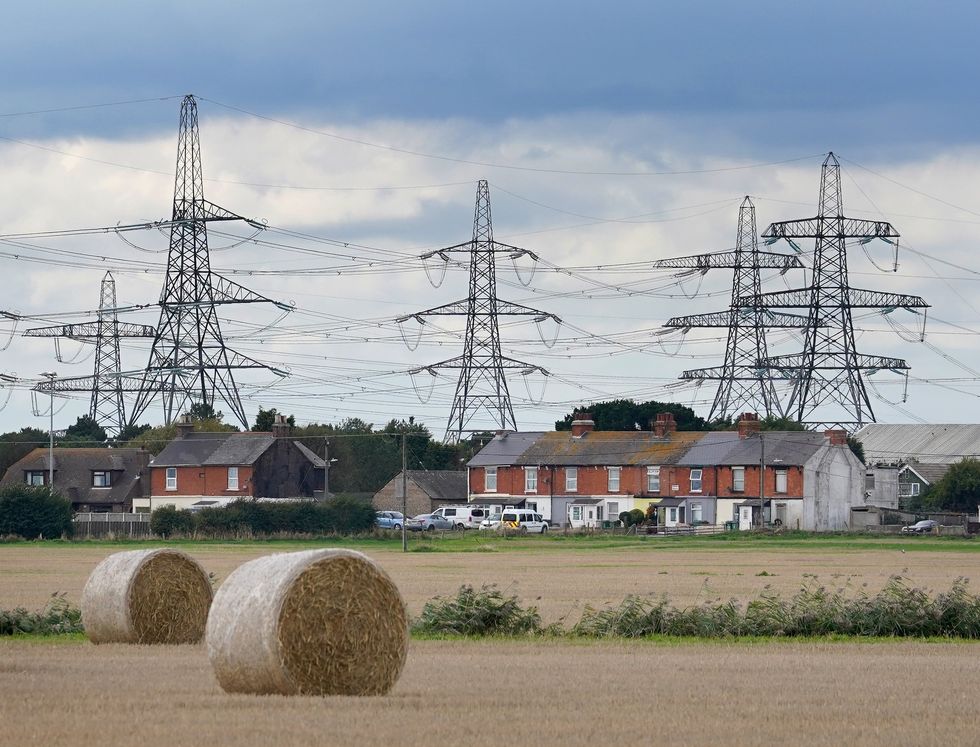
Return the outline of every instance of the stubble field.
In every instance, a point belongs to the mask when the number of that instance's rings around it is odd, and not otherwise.
[[[479,745],[774,744],[973,744],[979,723],[973,701],[980,687],[980,643],[911,641],[587,642],[563,640],[413,641],[403,676],[390,696],[374,699],[261,697],[223,694],[212,676],[203,646],[163,647],[92,646],[85,641],[0,640],[0,744],[123,745],[137,739],[145,745],[235,744]],[[400,552],[395,543],[358,545],[382,563],[403,590],[413,616],[431,596],[453,593],[460,584],[494,583],[539,607],[546,621],[577,620],[583,606],[617,603],[628,593],[668,593],[677,606],[708,598],[751,600],[767,585],[790,594],[814,576],[823,584],[876,590],[897,572],[926,588],[943,591],[959,576],[980,579],[980,555],[970,543],[813,541],[711,543],[698,541],[619,543],[523,540],[493,543],[470,538],[431,545],[450,552]],[[0,544],[0,607],[39,606],[56,590],[77,601],[87,575],[99,560],[124,546]],[[219,581],[241,562],[265,554],[310,544],[183,544]]]

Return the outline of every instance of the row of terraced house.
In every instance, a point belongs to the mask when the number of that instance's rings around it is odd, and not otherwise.
[[[471,503],[532,508],[555,526],[598,527],[617,520],[622,512],[639,509],[661,526],[734,524],[745,529],[759,522],[760,506],[764,523],[812,531],[847,529],[852,507],[865,505],[865,467],[846,444],[846,432],[761,431],[757,414],[743,414],[734,432],[680,432],[671,413],[658,414],[651,431],[596,431],[590,414],[577,412],[570,431],[538,432],[499,432],[468,464],[468,499]],[[764,480],[760,501],[760,474]]]

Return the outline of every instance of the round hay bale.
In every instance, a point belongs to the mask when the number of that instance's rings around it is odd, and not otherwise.
[[[208,575],[198,563],[183,552],[169,549],[118,552],[106,558],[92,572],[83,590],[81,601],[82,619],[88,638],[94,643],[179,644],[199,642],[203,637],[213,593]]]
[[[350,695],[380,695],[388,692],[398,679],[406,659],[408,640],[408,614],[400,593],[388,575],[370,559],[357,551],[334,549],[270,555],[246,563],[236,569],[218,589],[208,620],[206,637],[209,660],[224,691],[263,694]]]

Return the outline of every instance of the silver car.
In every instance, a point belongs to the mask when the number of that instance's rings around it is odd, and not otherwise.
[[[453,523],[442,516],[433,514],[422,514],[406,520],[405,524],[405,528],[410,531],[433,531],[437,529],[444,530],[451,530],[456,527]]]

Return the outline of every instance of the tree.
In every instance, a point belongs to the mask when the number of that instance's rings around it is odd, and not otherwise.
[[[119,442],[120,446],[135,448],[142,448],[153,454],[158,454],[173,440],[177,437],[177,428],[175,424],[167,426],[159,426],[151,428],[141,427],[138,434],[127,442]],[[209,420],[194,420],[194,428],[195,432],[238,432],[237,427],[213,419]]]
[[[211,403],[203,402],[196,402],[190,406],[188,413],[191,417],[191,419],[196,421],[203,420],[215,420],[220,422],[223,418],[223,412],[216,411]]]
[[[151,429],[150,424],[137,425],[133,424],[124,426],[120,433],[111,441],[116,445],[122,445],[136,438],[143,433]]]
[[[583,405],[554,424],[557,431],[569,431],[576,412],[590,412],[598,430],[607,431],[627,431],[638,430],[651,431],[656,415],[663,413],[670,413],[674,415],[678,430],[699,431],[708,429],[705,420],[695,414],[691,408],[679,404],[654,401],[638,403],[630,399],[620,399]]]
[[[946,510],[972,513],[977,511],[980,500],[980,461],[974,458],[968,458],[950,466],[949,470],[934,486],[929,494],[929,500],[934,506]]]
[[[272,430],[272,427],[276,420],[276,416],[279,414],[276,408],[271,408],[267,410],[260,407],[253,426],[251,430],[255,432],[267,432]],[[289,415],[286,419],[286,423],[290,426],[295,428],[295,416]]]
[[[865,462],[865,454],[863,445],[859,440],[852,436],[847,436],[847,445],[855,455],[861,462],[863,465]]]
[[[86,447],[106,445],[107,435],[105,429],[100,426],[94,418],[87,414],[77,418],[76,423],[67,428],[65,436],[58,440],[57,446],[68,447],[75,446]]]
[[[10,466],[38,447],[47,446],[49,442],[49,437],[47,432],[34,428],[27,427],[15,432],[10,432],[0,435],[0,475],[4,474]]]

